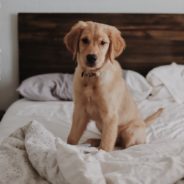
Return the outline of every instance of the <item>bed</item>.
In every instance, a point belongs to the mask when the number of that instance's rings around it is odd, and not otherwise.
[[[63,44],[63,38],[72,25],[79,20],[91,20],[105,23],[113,25],[120,29],[127,43],[127,47],[125,51],[118,59],[123,69],[129,70],[133,70],[145,76],[148,81],[152,83],[152,91],[156,94],[137,101],[141,114],[145,117],[152,112],[161,107],[165,108],[164,112],[156,122],[147,129],[147,144],[135,146],[125,150],[118,150],[108,153],[96,149],[87,145],[71,146],[65,143],[70,129],[73,106],[73,101],[31,101],[21,97],[9,107],[0,124],[0,163],[5,167],[0,167],[0,181],[3,183],[60,183],[74,183],[78,184],[107,183],[111,184],[126,183],[142,183],[151,184],[162,183],[166,184],[175,183],[184,183],[181,179],[184,178],[184,97],[182,92],[184,80],[184,15],[176,14],[109,14],[53,13],[18,13],[19,73],[20,83],[27,78],[40,74],[51,73],[74,73],[75,63]],[[93,122],[91,122],[81,140],[80,143],[91,137],[96,138],[101,137]],[[127,81],[136,87],[136,77],[127,77]],[[169,78],[163,78],[159,74],[161,73]],[[153,77],[160,78],[159,82]],[[166,67],[157,68],[162,65]]]

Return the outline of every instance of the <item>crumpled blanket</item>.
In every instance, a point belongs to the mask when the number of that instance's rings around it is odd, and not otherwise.
[[[179,104],[180,104],[184,103],[184,65],[179,65],[175,63],[171,63],[173,64],[157,67],[150,71],[146,77],[148,82],[153,86],[153,89],[151,93],[153,95],[149,98],[152,99],[161,99],[165,98],[172,99]]]
[[[102,150],[98,150],[94,148],[81,145],[77,146],[68,145],[60,139],[56,137],[45,128],[38,121],[32,121],[27,125],[19,129],[4,140],[0,146],[0,183],[3,184],[37,184],[90,184],[142,184],[172,184],[181,179],[184,175],[184,140],[172,140],[161,142],[156,142],[148,144],[134,146],[124,150],[119,150],[108,153]]]

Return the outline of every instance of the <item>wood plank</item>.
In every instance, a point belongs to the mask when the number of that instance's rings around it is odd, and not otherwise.
[[[63,42],[63,37],[70,29],[72,25],[80,20],[91,20],[116,26],[121,32],[127,43],[127,47],[122,55],[118,59],[123,68],[132,69],[137,71],[145,75],[151,68],[164,64],[168,64],[174,61],[179,63],[184,64],[184,14],[128,14],[90,13],[88,14],[82,13],[21,13],[18,16],[18,32],[20,77],[20,81],[32,75],[43,73],[64,72],[73,72],[76,64],[72,59],[72,57],[66,48]]]

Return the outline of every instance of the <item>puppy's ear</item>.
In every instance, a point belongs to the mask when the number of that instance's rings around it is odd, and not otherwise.
[[[109,57],[111,61],[112,61],[121,54],[124,49],[125,49],[126,45],[125,40],[122,38],[121,33],[118,29],[114,27],[110,27],[108,30],[108,32],[110,40],[110,44],[108,52]]]
[[[79,43],[79,39],[82,32],[87,25],[84,21],[80,21],[74,25],[71,29],[70,32],[67,33],[64,38],[64,42],[67,48],[73,55],[73,59],[75,59],[78,49]]]

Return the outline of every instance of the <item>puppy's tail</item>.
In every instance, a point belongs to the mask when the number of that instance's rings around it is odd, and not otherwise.
[[[159,108],[156,112],[146,118],[144,121],[146,125],[146,127],[147,127],[153,123],[155,119],[159,117],[162,112],[163,112],[164,108]]]

